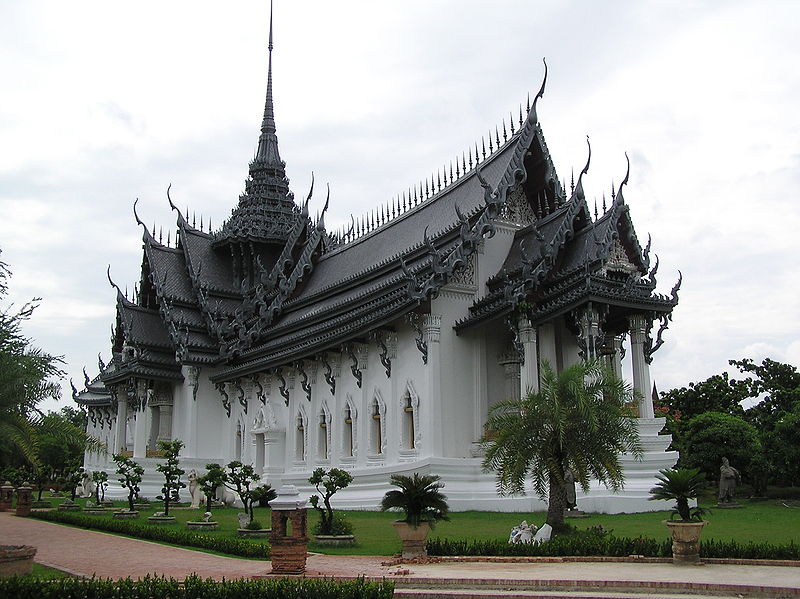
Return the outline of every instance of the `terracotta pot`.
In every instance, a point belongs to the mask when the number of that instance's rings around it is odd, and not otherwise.
[[[403,521],[391,522],[402,542],[402,558],[407,559],[427,555],[425,542],[430,530],[430,524],[426,522],[421,523],[416,528]]]
[[[32,570],[33,558],[36,553],[36,547],[30,546],[20,546],[0,545],[0,577],[29,574]]]
[[[696,564],[700,563],[699,553],[700,543],[699,541],[703,527],[709,522],[704,521],[697,522],[664,521],[664,523],[670,530],[673,541],[673,563],[679,565]]]

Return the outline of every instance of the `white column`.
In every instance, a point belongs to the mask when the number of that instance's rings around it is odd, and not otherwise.
[[[284,466],[286,450],[286,432],[282,430],[269,430],[264,433],[264,451],[265,459],[264,474],[265,482],[269,483],[275,488],[279,488],[281,483],[281,476],[284,471]],[[289,426],[293,425],[290,421]]]
[[[647,321],[644,315],[636,314],[629,317],[631,340],[631,350],[633,385],[634,390],[641,394],[639,401],[639,418],[654,418],[654,413],[651,395],[652,391],[650,379],[649,366],[645,359],[644,350]]]
[[[424,400],[428,408],[430,416],[426,438],[422,438],[423,450],[427,455],[443,456],[443,439],[444,435],[442,409],[441,382],[440,337],[441,327],[441,315],[427,314],[424,320],[423,326],[428,349],[428,360],[426,372],[427,386],[427,396]]]
[[[187,457],[201,457],[197,443],[197,425],[198,413],[196,397],[199,383],[199,378],[200,368],[195,366],[188,366],[186,369],[186,390],[183,395],[184,416],[183,414],[184,426],[183,440],[186,446],[184,452]]]
[[[558,363],[556,339],[555,327],[552,321],[543,324],[539,326],[539,350],[540,358],[542,363],[547,362],[555,373],[558,369]]]
[[[612,370],[619,379],[623,380],[622,361],[623,343],[624,345],[625,335],[620,335],[614,336],[612,340],[612,345],[614,352],[611,358],[611,366]]]
[[[159,427],[157,441],[170,441],[172,438],[172,412],[173,406],[168,404],[162,404],[159,408]]]
[[[147,446],[148,442],[150,423],[150,410],[148,410],[146,404],[148,397],[148,393],[145,380],[138,380],[136,387],[136,392],[138,404],[135,414],[134,448],[133,453],[133,458],[142,458],[146,457]]]
[[[520,397],[526,397],[529,392],[534,392],[538,391],[539,385],[538,359],[537,344],[537,332],[528,319],[524,317],[519,319],[519,336],[524,348],[523,363],[520,368]]]
[[[115,426],[114,443],[112,454],[117,454],[127,449],[126,432],[127,408],[127,391],[122,385],[117,385],[114,390],[117,400],[117,414]]]

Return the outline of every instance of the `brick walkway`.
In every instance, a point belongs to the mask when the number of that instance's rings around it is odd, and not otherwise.
[[[800,596],[800,566],[754,566],[710,564],[700,567],[687,566],[679,567],[669,563],[611,563],[575,562],[537,563],[447,562],[386,567],[380,564],[388,558],[377,556],[334,556],[310,555],[307,564],[307,575],[387,577],[408,583],[434,581],[456,584],[480,581],[536,581],[540,583],[548,581],[610,581],[644,589],[672,583],[704,585],[743,585],[755,590],[772,588],[799,589],[796,593],[782,596]],[[182,578],[192,573],[217,579],[259,576],[269,573],[271,567],[269,561],[229,558],[45,522],[28,518],[18,518],[6,512],[0,514],[0,544],[31,544],[38,548],[37,562],[79,575],[117,578],[128,576],[135,578],[153,574]]]

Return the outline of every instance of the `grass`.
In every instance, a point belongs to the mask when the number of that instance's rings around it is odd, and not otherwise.
[[[703,531],[703,538],[708,539],[782,543],[800,540],[800,507],[784,507],[781,500],[754,502],[742,500],[742,509],[713,509],[707,518],[710,523]],[[438,523],[430,536],[454,540],[488,540],[507,539],[511,528],[524,520],[539,525],[545,521],[545,512],[519,513],[481,512],[452,512],[451,520]],[[320,548],[311,540],[309,544],[309,551],[336,555],[392,555],[400,551],[400,543],[390,523],[399,516],[394,513],[346,511],[345,515],[352,522],[357,543],[354,547],[332,548]],[[567,520],[576,528],[583,529],[599,525],[619,536],[663,539],[669,535],[661,520],[669,519],[670,511],[632,514],[588,514],[586,518]],[[236,538],[238,508],[219,508],[211,511],[219,525],[217,531],[202,531],[205,535]],[[154,503],[152,509],[141,514],[138,521],[153,526],[169,526],[185,528],[185,521],[202,519],[203,509],[196,510],[172,508],[169,513],[177,518],[174,524],[153,524],[147,522],[146,515],[164,508],[160,504]],[[255,519],[260,521],[264,527],[270,527],[271,515],[269,508],[254,508]],[[309,530],[318,519],[317,513],[309,508]],[[252,543],[264,543],[269,541],[252,539]],[[709,499],[704,505],[712,504]]]
[[[32,565],[32,572],[23,576],[27,578],[35,578],[49,580],[72,577],[71,575],[58,569],[48,567],[35,562]]]

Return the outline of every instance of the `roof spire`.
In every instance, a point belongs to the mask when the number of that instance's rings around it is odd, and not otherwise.
[[[273,102],[272,69],[273,31],[273,9],[271,0],[270,5],[269,40],[268,43],[268,75],[266,99],[256,159],[269,162],[276,160],[280,163],[280,157],[278,152]]]

